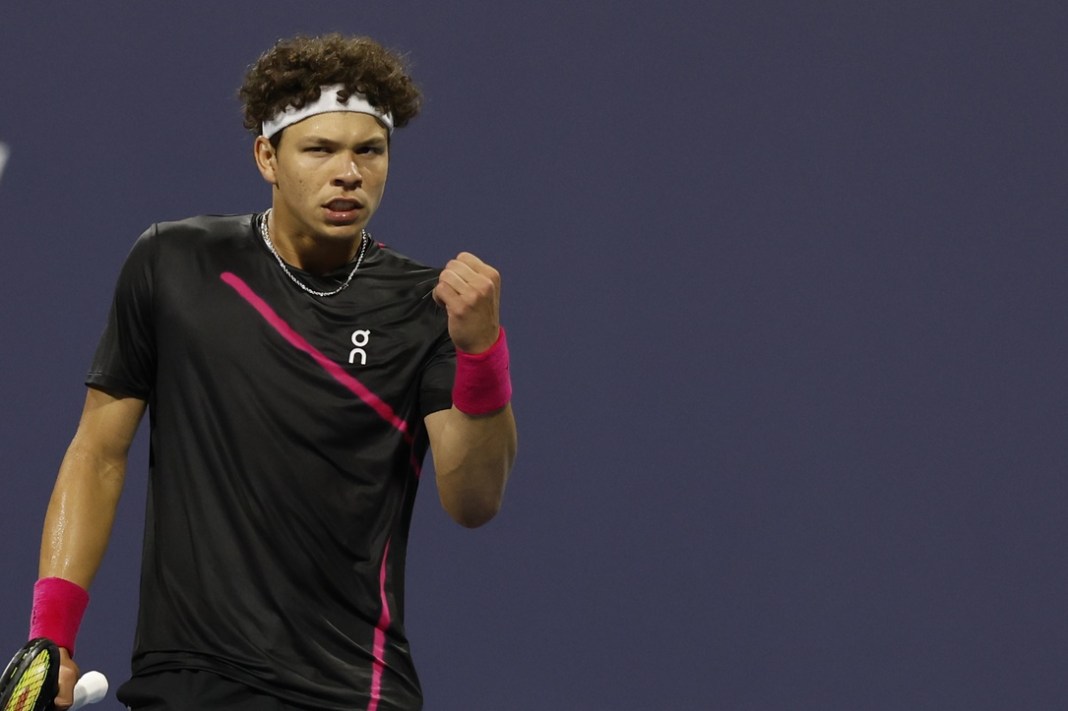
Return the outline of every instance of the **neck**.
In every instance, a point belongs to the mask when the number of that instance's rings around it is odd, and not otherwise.
[[[267,215],[267,235],[276,252],[289,265],[313,274],[324,274],[335,270],[351,262],[358,254],[365,238],[362,229],[352,237],[326,238],[318,237],[286,224],[286,220],[278,218],[275,212],[272,208]]]

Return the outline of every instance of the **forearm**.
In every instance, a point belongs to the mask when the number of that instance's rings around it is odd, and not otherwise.
[[[429,415],[426,419],[442,505],[454,520],[467,527],[481,526],[495,516],[500,507],[506,482],[515,457],[517,442],[516,426],[511,404],[510,358],[505,331],[500,325],[500,273],[473,254],[462,252],[442,270],[434,293],[435,300],[446,308],[449,335],[456,349],[456,366],[451,409]]]
[[[39,567],[39,578],[58,577],[66,579],[88,589],[105,553],[123,484],[126,460],[124,451],[115,455],[99,452],[86,445],[81,435],[76,435],[63,460],[45,517]]]
[[[506,482],[516,455],[517,437],[515,421],[511,405],[507,405],[501,410],[490,415],[470,416],[454,408],[442,413],[441,429],[432,450],[436,473],[436,481],[442,505],[454,520],[467,527],[481,526],[495,516],[501,505]]]

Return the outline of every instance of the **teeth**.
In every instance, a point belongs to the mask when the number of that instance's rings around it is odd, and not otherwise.
[[[356,202],[337,200],[331,202],[330,205],[331,208],[338,211],[342,211],[351,210],[356,208]]]

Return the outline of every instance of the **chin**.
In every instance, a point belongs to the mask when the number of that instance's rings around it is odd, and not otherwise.
[[[349,224],[327,224],[323,233],[327,238],[342,239],[354,239],[360,236],[361,232],[366,227],[366,222],[362,221]]]

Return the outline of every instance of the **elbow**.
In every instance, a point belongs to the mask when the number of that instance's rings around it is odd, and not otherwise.
[[[454,520],[460,525],[466,528],[471,529],[477,528],[483,526],[494,518],[499,510],[499,507],[495,508],[487,508],[476,511],[466,512],[459,516],[453,516]]]
[[[505,461],[496,460],[461,466],[438,466],[436,479],[440,502],[447,513],[456,523],[466,528],[478,528],[492,520],[501,510],[504,494],[514,454]]]
[[[489,496],[471,496],[457,501],[442,501],[444,507],[451,518],[459,525],[471,529],[481,527],[493,519],[501,509],[501,498]]]

